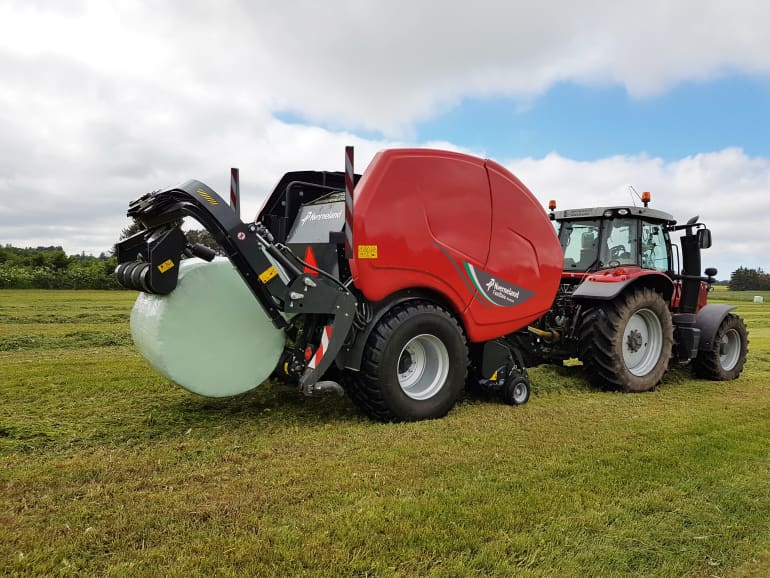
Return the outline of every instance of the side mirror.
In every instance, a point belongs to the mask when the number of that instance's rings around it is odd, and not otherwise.
[[[718,270],[715,268],[711,267],[705,269],[705,273],[707,277],[714,277],[718,274]]]
[[[697,230],[697,237],[698,245],[700,249],[707,249],[711,247],[712,243],[711,233],[709,229],[704,229]]]

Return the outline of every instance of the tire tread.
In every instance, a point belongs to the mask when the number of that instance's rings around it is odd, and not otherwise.
[[[673,328],[670,312],[667,305],[661,296],[650,288],[641,288],[627,294],[620,299],[589,308],[583,315],[578,332],[578,344],[580,355],[590,381],[599,387],[637,392],[648,391],[652,389],[660,382],[668,367],[672,352]],[[622,339],[623,328],[630,318],[642,305],[657,310],[663,334],[663,346],[659,362],[651,372],[642,377],[634,376],[626,369],[622,356],[622,344],[618,345],[618,339]]]
[[[429,313],[442,317],[451,323],[462,340],[466,355],[465,363],[466,373],[461,376],[464,385],[467,374],[467,344],[464,333],[455,317],[444,309],[429,301],[410,301],[396,306],[383,317],[371,333],[366,345],[360,371],[349,373],[343,381],[344,387],[356,406],[372,419],[383,422],[396,422],[410,419],[396,414],[389,406],[383,393],[379,378],[379,373],[386,347],[394,333],[404,322],[418,315]],[[443,417],[451,408],[453,404],[439,415],[432,415],[431,418]]]
[[[720,325],[714,340],[714,347],[708,351],[700,351],[693,363],[693,373],[697,377],[714,381],[726,381],[736,379],[741,374],[747,357],[749,340],[747,327],[741,317],[729,312]],[[719,344],[724,334],[727,329],[735,329],[741,337],[741,351],[739,359],[733,369],[726,371],[721,366],[719,351]]]

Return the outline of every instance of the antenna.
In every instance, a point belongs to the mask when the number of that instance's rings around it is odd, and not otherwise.
[[[628,185],[629,191],[631,195],[632,201],[633,206],[636,207],[634,196],[635,195],[641,200],[642,200],[641,196],[639,194],[633,186],[634,185]]]

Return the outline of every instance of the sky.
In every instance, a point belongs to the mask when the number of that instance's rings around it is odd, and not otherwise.
[[[127,203],[145,193],[196,177],[227,197],[230,167],[240,167],[243,217],[252,217],[281,174],[290,170],[342,170],[344,145],[356,146],[356,167],[360,172],[379,149],[403,146],[443,148],[495,159],[515,173],[544,205],[556,198],[559,208],[631,204],[633,191],[652,191],[652,206],[672,213],[680,222],[696,215],[712,229],[714,244],[703,256],[704,266],[717,266],[723,279],[739,266],[770,270],[770,33],[770,4],[764,0],[539,1],[483,0],[368,0],[284,1],[0,0],[0,243],[21,246],[61,245],[68,254],[108,252],[126,225]]]

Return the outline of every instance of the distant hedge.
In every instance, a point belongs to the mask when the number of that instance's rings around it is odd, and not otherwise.
[[[28,267],[0,264],[0,288],[27,289],[33,288],[44,289],[122,289],[117,283],[112,272],[114,267],[110,267],[108,272],[106,266],[94,267],[75,267],[59,270],[46,267]]]
[[[0,246],[0,289],[28,289],[32,288],[47,289],[121,289],[112,275],[116,264],[116,257],[103,254],[98,257],[87,255],[79,255],[67,256],[60,247],[17,248],[10,245]]]
[[[98,256],[84,254],[67,256],[61,246],[35,247],[21,248],[6,244],[0,246],[0,289],[122,289],[113,276],[117,261],[116,256],[103,253]],[[213,248],[221,255],[225,254],[214,239],[206,230],[193,230],[185,232],[190,243],[201,243]],[[136,233],[140,228],[139,223],[134,223],[121,232],[121,239]]]

